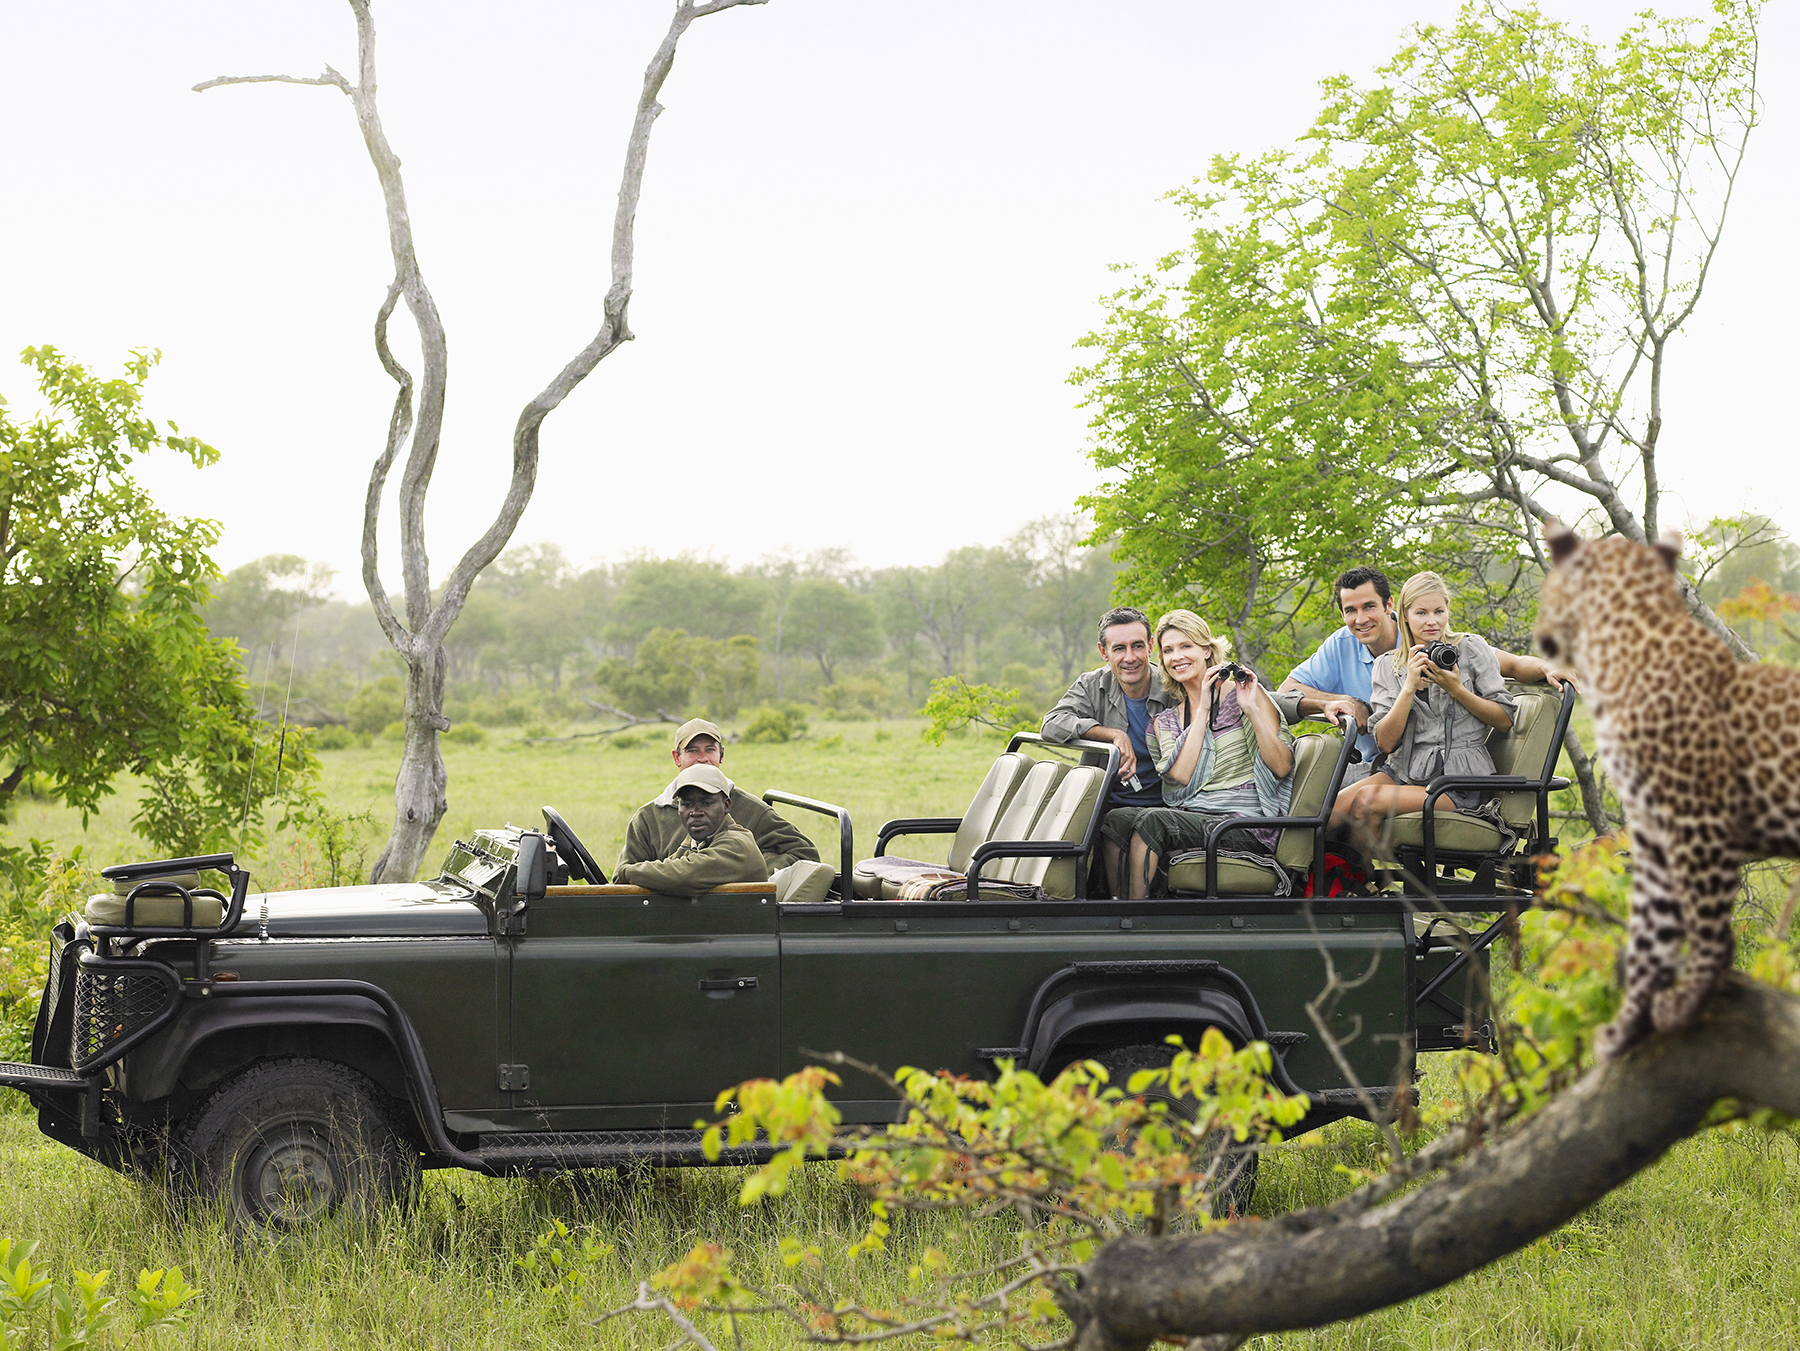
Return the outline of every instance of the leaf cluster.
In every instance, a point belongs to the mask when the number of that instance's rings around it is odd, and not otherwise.
[[[154,451],[170,451],[201,467],[217,460],[215,449],[143,414],[143,389],[157,354],[135,351],[122,378],[104,380],[50,347],[27,348],[23,359],[35,370],[44,410],[28,421],[15,420],[0,401],[0,807],[29,775],[43,782],[51,795],[85,812],[96,808],[121,771],[144,776],[149,787],[133,823],[140,834],[171,853],[199,853],[255,842],[261,828],[245,818],[273,794],[279,758],[291,800],[301,799],[317,766],[301,738],[279,748],[279,734],[261,723],[248,697],[234,647],[211,639],[199,614],[216,571],[207,551],[218,541],[218,523],[167,513],[132,476],[134,462]]]

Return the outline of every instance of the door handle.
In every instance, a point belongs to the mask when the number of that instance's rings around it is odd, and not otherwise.
[[[758,988],[758,977],[753,975],[710,979],[699,979],[698,989],[704,992],[721,991],[754,990]]]

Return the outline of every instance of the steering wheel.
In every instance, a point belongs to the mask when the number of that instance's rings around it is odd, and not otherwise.
[[[597,863],[562,816],[553,807],[543,806],[542,811],[549,836],[560,857],[571,866],[571,872],[594,884],[605,884],[607,879]]]

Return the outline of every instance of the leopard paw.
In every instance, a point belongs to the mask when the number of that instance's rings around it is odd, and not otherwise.
[[[1599,1029],[1595,1036],[1594,1049],[1597,1061],[1602,1064],[1615,1060],[1644,1038],[1650,1030],[1648,1020],[1640,1018],[1628,1021],[1621,1017]]]

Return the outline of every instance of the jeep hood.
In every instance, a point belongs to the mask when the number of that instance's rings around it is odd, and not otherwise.
[[[362,885],[249,894],[235,938],[260,935],[265,902],[270,936],[376,936],[482,935],[491,931],[487,915],[476,902],[475,892],[451,882]]]

